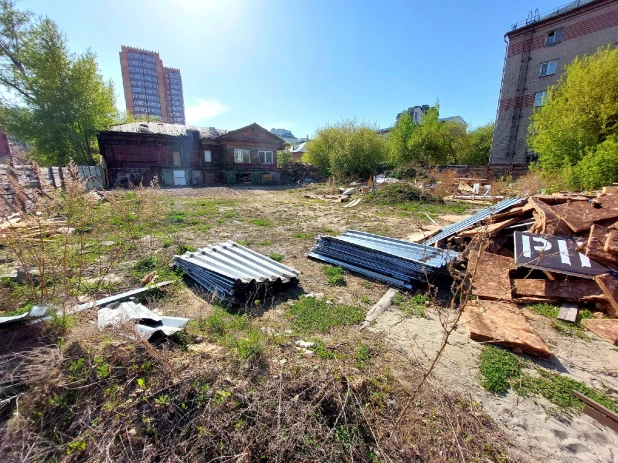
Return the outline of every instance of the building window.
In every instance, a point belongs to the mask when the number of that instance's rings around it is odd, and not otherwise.
[[[545,46],[548,46],[555,45],[561,42],[562,38],[562,28],[558,28],[558,29],[552,31],[548,33],[546,39]]]
[[[273,164],[273,152],[271,151],[266,151],[260,150],[258,151],[259,159],[259,163],[262,164]]]
[[[538,92],[535,94],[534,105],[536,107],[543,106],[544,103],[548,95],[548,91],[544,91],[542,92]]]
[[[204,150],[204,162],[205,162],[209,163],[213,161],[212,160],[211,151],[209,150]],[[175,120],[178,121],[178,119]]]
[[[545,63],[542,63],[540,71],[540,77],[542,77],[552,75],[556,73],[557,64],[557,60],[553,60]]]
[[[234,149],[234,162],[237,163],[249,163],[251,162],[250,157],[250,150],[246,149]]]

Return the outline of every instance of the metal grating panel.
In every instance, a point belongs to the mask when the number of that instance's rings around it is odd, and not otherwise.
[[[437,234],[421,243],[430,246],[437,242],[475,225],[492,215],[508,209],[524,201],[527,198],[508,198],[494,205],[489,207],[466,219],[446,227]]]

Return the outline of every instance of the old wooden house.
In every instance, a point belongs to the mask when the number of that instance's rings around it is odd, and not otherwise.
[[[277,166],[277,151],[285,148],[283,140],[255,123],[232,131],[154,122],[137,122],[115,126],[99,134],[98,139],[106,183],[110,186],[126,185],[130,182],[148,184],[156,177],[162,186],[172,186],[249,183],[276,184],[280,182],[280,170]]]

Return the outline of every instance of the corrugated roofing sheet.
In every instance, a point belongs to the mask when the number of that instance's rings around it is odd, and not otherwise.
[[[466,229],[482,221],[492,215],[508,209],[524,201],[527,198],[508,198],[479,212],[468,218],[444,228],[437,234],[422,242],[422,244],[428,245],[432,245],[437,242]]]
[[[282,285],[294,285],[298,283],[299,275],[298,271],[251,250],[232,241],[225,242],[199,249],[194,252],[188,252],[181,256],[173,256],[176,265],[211,293],[222,299],[230,300],[241,299],[253,293]]]
[[[175,124],[155,122],[135,122],[131,123],[118,125],[111,127],[108,131],[112,132],[133,133],[141,133],[176,137],[187,136],[189,132],[198,132],[201,139],[213,139],[218,138],[226,133],[226,130],[217,129],[213,127],[206,127],[188,126],[179,124]]]
[[[411,280],[426,281],[427,277],[431,277],[435,275],[452,260],[459,256],[459,253],[363,232],[350,230],[337,237],[320,236],[316,245],[307,256],[328,262],[391,284],[402,287],[411,287]]]

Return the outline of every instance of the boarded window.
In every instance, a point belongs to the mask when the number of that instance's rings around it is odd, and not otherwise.
[[[179,152],[173,152],[173,164],[175,167],[179,167],[182,166],[181,153]]]
[[[234,162],[237,163],[249,163],[251,162],[250,157],[250,150],[246,149],[234,149]]]
[[[273,164],[273,153],[274,152],[270,151],[259,150],[258,152],[259,156],[259,163],[262,164]]]
[[[185,170],[175,170],[173,171],[174,179],[174,185],[177,186],[185,186],[186,184]]]
[[[212,163],[212,158],[211,151],[209,150],[204,150],[204,162],[210,163],[211,161]]]

